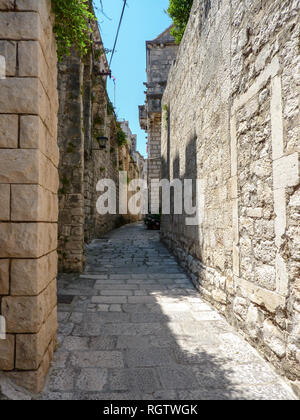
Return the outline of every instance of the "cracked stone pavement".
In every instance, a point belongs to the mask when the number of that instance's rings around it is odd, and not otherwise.
[[[159,240],[159,233],[146,230],[143,224],[139,223],[120,228],[87,246],[87,265],[84,275],[62,275],[58,281],[59,309],[59,345],[41,399],[130,400],[158,400],[162,399],[177,400],[231,400],[287,400],[296,399],[290,388],[258,354],[212,307],[205,303],[175,259]]]

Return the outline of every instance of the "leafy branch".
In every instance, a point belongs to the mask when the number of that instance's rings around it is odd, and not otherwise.
[[[56,35],[57,43],[57,51],[58,59],[61,60],[64,55],[70,55],[71,49],[74,47],[78,52],[82,56],[86,55],[91,44],[91,39],[90,35],[92,31],[89,23],[96,21],[96,18],[93,11],[92,2],[88,0],[52,0],[52,5],[55,16],[55,20],[54,31]]]
[[[174,36],[176,44],[180,44],[184,34],[189,18],[191,9],[193,4],[193,0],[170,0],[169,7],[166,12],[172,18],[174,25],[171,30],[171,34]]]

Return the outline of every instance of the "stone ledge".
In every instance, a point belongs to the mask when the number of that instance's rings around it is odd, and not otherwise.
[[[242,294],[247,293],[247,297],[254,303],[260,306],[264,306],[270,313],[275,313],[277,309],[284,309],[286,306],[286,301],[285,297],[281,296],[276,293],[262,288],[246,280],[236,277],[235,278],[235,288],[240,287]]]

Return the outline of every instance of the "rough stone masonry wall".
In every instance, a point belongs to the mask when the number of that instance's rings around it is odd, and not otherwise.
[[[96,208],[97,195],[96,188],[97,181],[110,175],[114,180],[118,180],[117,157],[113,158],[115,145],[111,135],[111,117],[107,111],[107,96],[104,77],[99,75],[100,70],[98,65],[101,47],[95,46],[90,55],[83,60],[74,52],[59,64],[59,75],[58,79],[60,108],[58,119],[59,124],[58,137],[60,153],[59,224],[59,270],[64,271],[82,271],[85,264],[85,244],[99,235],[115,227],[113,221],[114,217],[104,216],[100,218],[97,213]],[[105,150],[101,150],[96,138],[105,135],[109,138],[109,144]],[[113,175],[108,168],[113,165],[116,161]],[[96,29],[93,35],[100,35]]]
[[[124,145],[118,148],[119,160],[119,171],[127,171],[127,184],[129,185],[130,181],[137,179],[141,179],[141,173],[134,160],[133,156],[130,154],[129,145]],[[136,222],[140,219],[140,215],[131,214],[128,210],[127,215],[121,215],[119,221],[120,224],[132,223]],[[128,190],[127,193],[127,199],[128,205],[131,198],[135,193]]]
[[[57,247],[57,224],[58,210],[57,197],[58,181],[57,114],[58,104],[56,86],[56,45],[52,30],[53,19],[50,0],[0,0],[0,54],[6,60],[6,78],[0,79],[0,277],[0,314],[6,319],[7,335],[5,340],[0,340],[0,370],[4,371],[19,384],[35,392],[41,391],[56,342],[57,318],[56,299]]]
[[[96,204],[100,193],[96,189],[97,183],[104,178],[114,179],[118,192],[119,175],[123,162],[130,159],[128,147],[119,147],[117,140],[117,133],[118,127],[117,120],[109,101],[106,89],[106,76],[101,75],[106,62],[98,26],[94,25],[92,34],[93,46],[91,53],[82,60],[74,52],[59,64],[58,79],[59,101],[60,105],[58,119],[58,139],[60,154],[59,174],[60,178],[59,199],[59,270],[67,272],[81,272],[85,265],[85,244],[111,230],[125,223],[136,220],[130,216],[108,215],[101,216],[97,213]],[[103,150],[96,138],[104,136],[108,138],[108,143]]]
[[[176,64],[172,67],[163,101],[168,106],[169,124],[163,124],[162,149],[164,176],[198,179],[202,180],[203,186],[198,193],[200,205],[200,227],[185,226],[185,216],[176,215],[164,216],[162,222],[162,238],[190,272],[202,295],[216,306],[293,384],[300,394],[300,212],[299,161],[300,144],[299,79],[300,62],[299,49],[300,23],[299,19],[300,5],[298,0],[195,0],[189,23],[180,48]]]
[[[88,242],[117,227],[119,223],[119,216],[109,214],[100,216],[97,212],[96,205],[100,193],[96,191],[96,186],[99,181],[106,178],[113,180],[118,187],[119,179],[118,171],[119,153],[116,134],[117,132],[117,122],[114,114],[111,108],[108,104],[109,99],[107,95],[105,79],[101,76],[93,74],[92,79],[91,96],[92,122],[91,137],[90,142],[85,141],[85,237],[85,241]],[[96,138],[104,135],[109,139],[105,149],[100,148]],[[85,137],[89,133],[85,131]]]

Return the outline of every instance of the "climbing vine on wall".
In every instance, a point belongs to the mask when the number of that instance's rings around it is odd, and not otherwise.
[[[170,0],[169,8],[167,10],[167,14],[172,18],[174,26],[171,31],[171,33],[174,37],[177,44],[180,44],[186,28],[189,18],[191,9],[193,4],[193,0]]]
[[[81,56],[86,54],[91,43],[90,35],[92,31],[89,25],[89,21],[95,21],[96,19],[91,6],[91,2],[84,0],[52,0],[52,5],[55,16],[55,20],[54,31],[56,35],[57,43],[57,51],[58,59],[61,60],[64,55],[69,55],[72,47],[73,47],[78,51]]]

